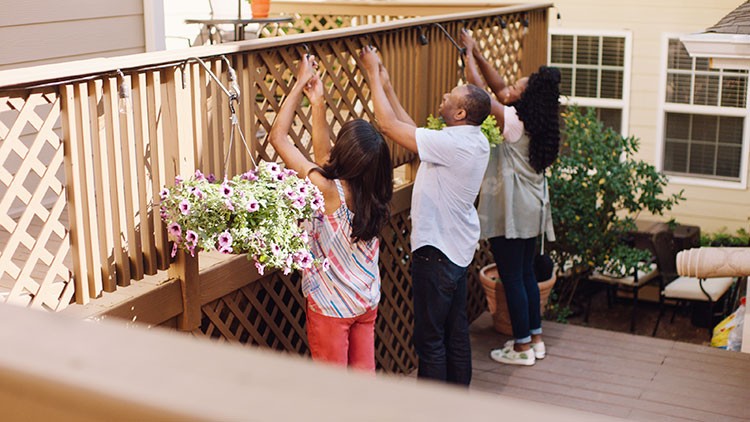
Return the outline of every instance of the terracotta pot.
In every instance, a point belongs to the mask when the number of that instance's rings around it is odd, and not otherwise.
[[[270,0],[250,0],[251,9],[253,18],[264,18],[268,17],[270,8]]]
[[[479,274],[480,280],[485,291],[489,310],[492,315],[494,328],[500,333],[507,335],[512,335],[512,328],[503,285],[499,278],[496,264],[492,264],[486,266],[481,269]],[[556,281],[556,275],[553,271],[552,279],[537,283],[540,290],[540,301],[542,312],[545,307],[552,289]]]

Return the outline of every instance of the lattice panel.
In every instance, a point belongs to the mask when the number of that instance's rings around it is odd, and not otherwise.
[[[308,15],[310,14],[294,14],[294,21],[287,23],[266,25],[261,32],[261,37],[268,37],[290,35],[299,33],[310,32],[350,27],[368,24],[384,22],[388,22],[393,20],[410,18],[414,16],[367,15],[342,15],[320,14]]]
[[[499,69],[508,84],[513,84],[521,75],[521,62],[523,55],[523,40],[527,30],[522,23],[525,16],[521,14],[511,14],[498,17],[491,17],[481,18],[470,22],[467,27],[472,31],[472,35],[477,42],[480,49],[495,69]],[[502,26],[502,22],[506,23],[504,29]]]
[[[58,132],[59,128],[60,108],[59,97],[50,89],[0,98],[0,280],[3,287],[11,289],[6,298],[8,302],[53,310],[63,309],[69,304],[74,291],[69,268],[69,248],[67,225],[63,146]]]
[[[285,277],[278,271],[204,306],[202,327],[193,334],[223,341],[235,342],[299,354],[309,355],[305,329],[304,299],[301,294],[300,277],[295,273]],[[382,283],[381,297],[375,329],[376,335],[375,347],[377,367],[385,373],[408,373],[417,367],[417,357],[412,343],[413,331],[413,309],[410,268],[410,238],[411,224],[408,211],[393,216],[381,233],[380,268]],[[470,323],[486,310],[486,299],[478,278],[478,270],[494,260],[484,240],[469,270],[468,281],[468,301],[467,310]]]
[[[203,319],[200,333],[212,339],[236,342],[300,354],[308,354],[308,348],[305,330],[304,299],[301,293],[300,278],[296,273],[284,276],[278,271],[259,281],[248,285],[211,303],[203,306]]]
[[[486,296],[479,277],[479,271],[485,266],[494,263],[494,260],[488,240],[481,240],[479,249],[476,252],[468,273],[467,285],[468,289],[468,293],[467,312],[469,321],[473,321],[487,310]]]

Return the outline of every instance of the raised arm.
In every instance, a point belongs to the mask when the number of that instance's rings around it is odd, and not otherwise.
[[[460,36],[463,44],[466,48],[467,56],[471,56],[475,60],[476,66],[490,88],[497,98],[501,98],[500,92],[505,88],[506,84],[504,79],[499,73],[484,57],[479,49],[475,40],[474,40],[466,29],[462,29]]]
[[[467,47],[467,52],[464,56],[465,63],[466,65],[465,69],[466,77],[468,82],[481,88],[486,90],[487,85],[483,78],[480,75],[478,67],[476,60],[471,53]]]
[[[315,76],[314,63],[314,56],[303,56],[300,61],[296,78],[297,80],[289,93],[283,101],[279,111],[275,119],[269,136],[270,142],[285,163],[287,167],[296,171],[301,175],[306,175],[315,164],[309,160],[297,149],[295,145],[288,140],[288,135],[292,125],[296,109],[299,105],[302,99],[304,86]]]
[[[309,160],[299,151],[295,145],[288,140],[288,136],[294,117],[295,111],[302,99],[305,86],[313,79],[317,77],[315,73],[316,61],[313,55],[305,55],[300,60],[296,76],[297,80],[289,93],[283,102],[274,122],[269,136],[270,142],[285,163],[287,167],[293,169],[302,177],[308,176],[312,182],[320,189],[323,194],[327,210],[335,210],[341,205],[334,182],[325,178],[321,173],[310,170],[318,166]]]
[[[384,135],[405,148],[413,152],[418,153],[415,133],[417,127],[410,118],[410,122],[400,121],[386,94],[380,74],[380,61],[373,47],[365,46],[360,53],[360,59],[365,69],[374,107],[376,118],[381,131]]]
[[[310,102],[312,111],[312,134],[313,152],[316,164],[321,166],[327,162],[330,154],[331,147],[330,128],[326,116],[326,108],[323,88],[323,84],[319,77],[315,75],[308,81],[303,90]]]
[[[402,106],[392,85],[389,74],[385,66],[380,61],[379,68],[380,76],[387,98],[397,117],[401,121],[412,125],[416,127],[417,125]]]

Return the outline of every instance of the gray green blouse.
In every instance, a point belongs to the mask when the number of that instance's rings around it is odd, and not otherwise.
[[[482,182],[479,198],[478,211],[481,229],[481,238],[503,237],[527,239],[541,235],[542,219],[542,204],[544,200],[544,224],[547,240],[555,241],[548,193],[543,174],[539,174],[529,165],[528,157],[530,140],[523,128],[523,123],[519,120],[513,107],[505,107],[505,142],[491,148],[489,163]]]

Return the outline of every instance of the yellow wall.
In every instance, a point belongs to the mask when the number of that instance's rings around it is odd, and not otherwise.
[[[146,52],[145,39],[143,0],[47,0],[0,0],[0,70],[98,57],[107,57]]]
[[[688,33],[701,32],[718,21],[741,4],[742,0],[627,0],[556,0],[550,15],[550,28],[620,30],[632,31],[633,45],[630,104],[629,133],[641,139],[640,158],[655,164],[657,149],[662,146],[658,143],[659,91],[661,72],[665,61],[663,45],[663,35],[669,33]],[[750,193],[747,189],[731,189],[680,184],[672,183],[668,191],[675,192],[684,189],[686,200],[673,211],[672,215],[681,223],[699,225],[705,233],[726,227],[731,231],[741,228],[747,228],[750,221]],[[561,15],[561,20],[555,19],[558,11]]]

